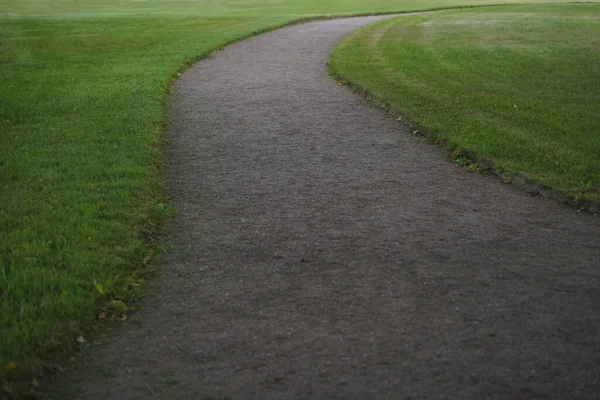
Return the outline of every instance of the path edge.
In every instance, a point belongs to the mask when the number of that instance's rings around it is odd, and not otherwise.
[[[540,196],[556,201],[561,204],[572,208],[577,211],[583,211],[595,215],[600,214],[600,201],[579,200],[574,196],[559,190],[542,186],[534,181],[515,173],[509,173],[501,170],[487,160],[473,157],[467,153],[461,151],[455,156],[451,153],[445,142],[436,138],[419,124],[411,120],[401,111],[394,108],[387,102],[383,100],[367,89],[353,81],[334,67],[330,55],[327,65],[327,70],[331,78],[335,80],[338,84],[344,86],[356,95],[362,97],[370,106],[380,109],[398,121],[417,136],[425,138],[428,144],[441,148],[446,154],[449,160],[455,160],[460,157],[468,159],[469,163],[463,167],[466,171],[495,176],[505,183],[509,183],[517,189],[528,194],[533,197]],[[449,11],[462,8],[446,8],[434,11]],[[336,48],[344,42],[348,37],[337,43]],[[464,8],[480,8],[489,6],[463,7]],[[399,18],[408,13],[400,13]],[[472,165],[475,170],[468,170]],[[358,29],[366,28],[364,26]]]

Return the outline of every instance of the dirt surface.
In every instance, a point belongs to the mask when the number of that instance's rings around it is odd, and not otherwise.
[[[78,384],[81,399],[530,399],[600,399],[600,219],[502,184],[498,178],[472,174],[447,161],[442,151],[413,136],[393,118],[376,109],[327,76],[326,65],[331,48],[346,35],[375,17],[316,22],[282,29],[231,46],[183,74],[176,84],[170,112],[171,142],[166,157],[167,190],[175,199],[180,212],[172,221],[171,245],[164,276],[157,279],[140,312],[109,343],[93,352],[85,380]]]

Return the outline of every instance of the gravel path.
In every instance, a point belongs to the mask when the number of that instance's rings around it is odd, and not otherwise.
[[[183,74],[176,84],[170,112],[172,144],[167,151],[166,175],[170,194],[176,199],[180,212],[172,221],[171,247],[165,275],[155,281],[153,291],[130,323],[92,356],[80,399],[439,399],[600,398],[600,217],[576,212],[547,199],[530,197],[495,178],[470,173],[447,161],[442,151],[409,134],[406,128],[329,78],[325,66],[332,47],[352,30],[377,18],[372,17],[308,23],[283,29],[233,45]]]

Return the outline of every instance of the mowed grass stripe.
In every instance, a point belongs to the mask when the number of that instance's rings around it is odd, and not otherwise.
[[[400,11],[488,3],[480,0],[383,1],[355,0],[266,1],[262,0],[206,2],[168,1],[100,1],[35,0],[5,2],[0,13],[0,215],[0,381],[29,369],[25,359],[45,355],[67,343],[74,344],[81,327],[90,326],[107,296],[126,300],[138,282],[129,278],[139,273],[152,253],[147,238],[155,233],[157,223],[166,216],[160,171],[164,124],[164,106],[170,83],[181,68],[238,38],[304,18],[313,16]],[[96,283],[104,287],[101,294]]]
[[[62,0],[4,0],[0,16],[24,18],[80,18],[159,17],[163,18],[196,17],[204,18],[239,17],[250,18],[295,17],[362,14],[371,13],[386,13],[404,11],[426,10],[462,6],[482,6],[501,3],[540,3],[540,0],[506,0],[499,2],[487,0],[382,0],[378,1],[358,0],[251,0],[243,1],[237,0],[201,1],[179,0],[88,0],[84,1]],[[552,3],[568,2],[568,0],[559,0]]]
[[[573,5],[555,5],[509,6],[453,11],[384,21],[360,30],[343,42],[333,53],[331,68],[335,75],[354,84],[401,113],[428,132],[431,138],[444,142],[461,161],[466,157],[493,165],[500,173],[524,178],[582,205],[600,202],[600,72],[597,56],[600,52],[600,4],[577,4]]]

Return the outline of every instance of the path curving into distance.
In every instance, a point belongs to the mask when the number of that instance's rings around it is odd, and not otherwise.
[[[599,398],[600,389],[600,219],[502,184],[498,178],[473,174],[447,161],[442,151],[413,136],[393,118],[372,107],[327,76],[326,63],[334,45],[353,30],[380,17],[313,22],[277,30],[228,47],[184,73],[176,84],[170,111],[171,144],[166,155],[166,182],[180,212],[172,221],[171,247],[164,275],[156,280],[142,308],[110,344],[97,350],[89,361],[87,378],[81,383],[81,399],[442,399]]]

